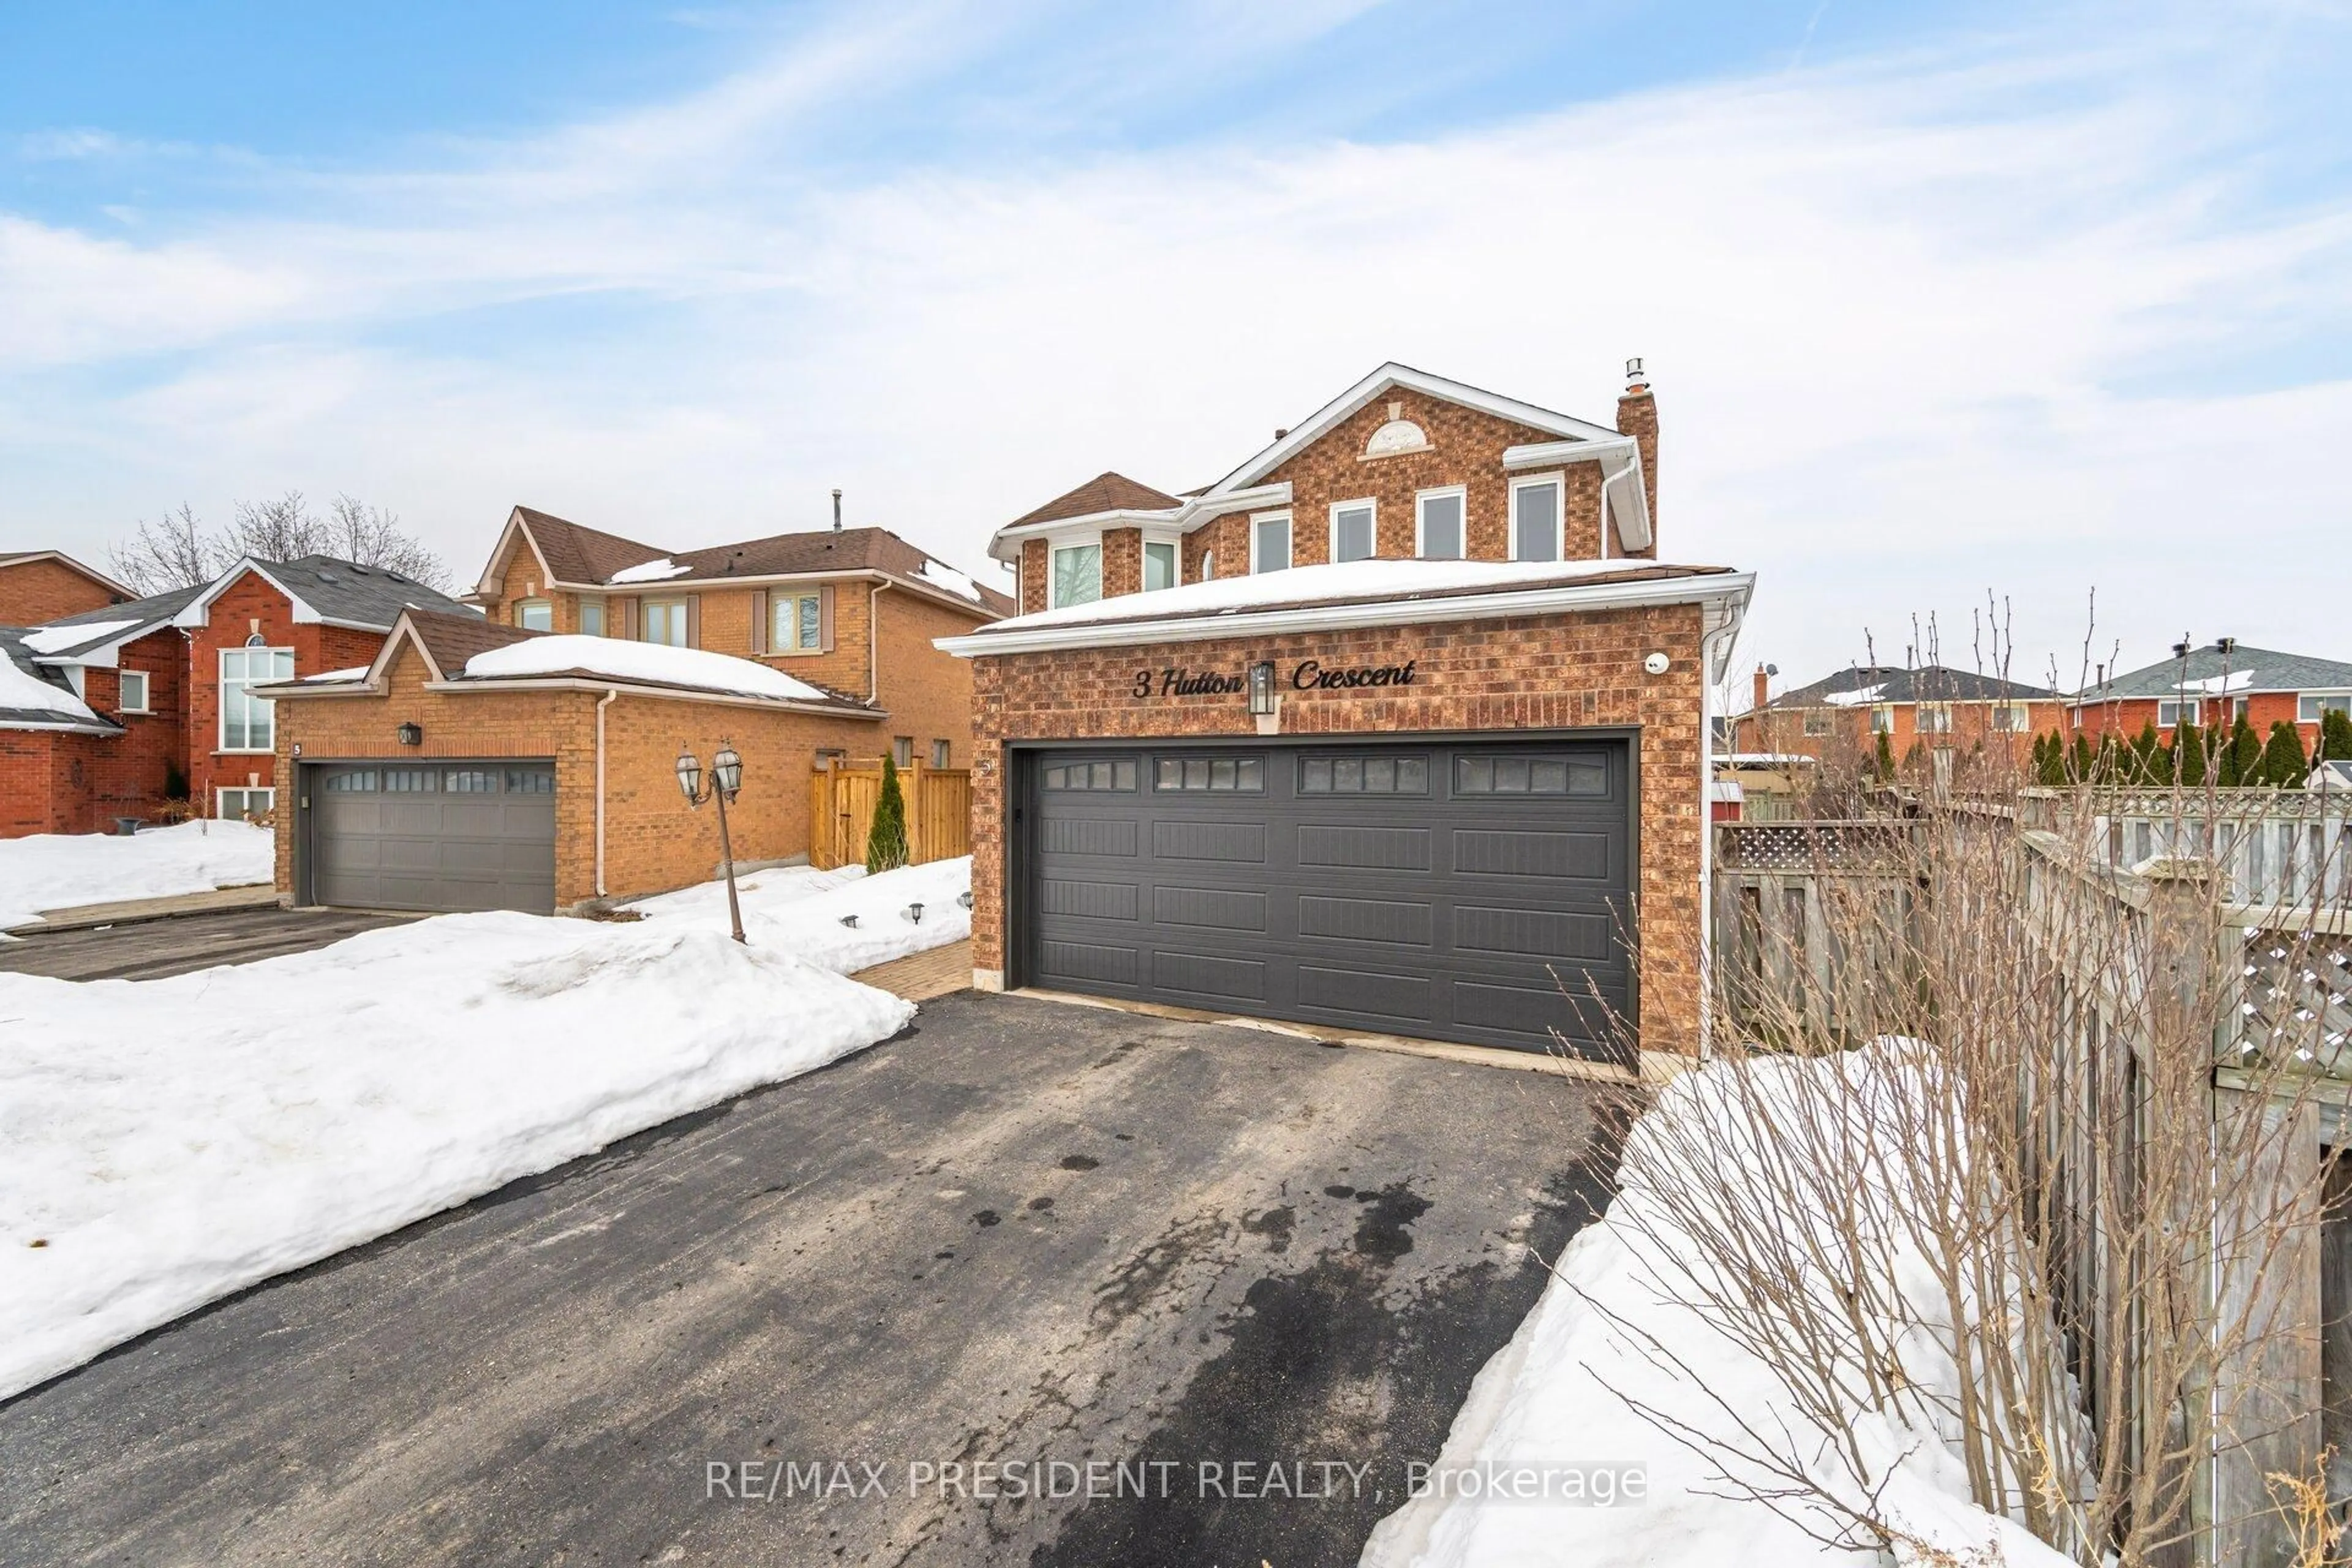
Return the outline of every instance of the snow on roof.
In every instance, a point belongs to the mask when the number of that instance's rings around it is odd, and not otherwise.
[[[1825,704],[1838,706],[1861,706],[1876,702],[1886,689],[1885,683],[1846,691],[1823,694],[1820,700]]]
[[[464,669],[467,679],[518,679],[580,673],[606,678],[793,701],[841,703],[839,697],[753,661],[704,650],[582,635],[552,635],[517,641],[470,656]]]
[[[926,559],[914,574],[918,577],[975,603],[982,603],[982,595],[978,586],[971,578],[935,560]]]
[[[685,574],[690,568],[666,556],[626,568],[612,574],[606,581],[615,584],[657,582]]]
[[[6,657],[0,655],[0,712],[61,714],[76,721],[98,722],[97,714],[69,689],[46,682],[28,673]]]
[[[1559,563],[1507,563],[1453,560],[1368,559],[1341,563],[1325,563],[1215,579],[1139,595],[1119,595],[1087,603],[1008,618],[982,628],[981,635],[1097,622],[1207,614],[1323,600],[1388,598],[1431,592],[1502,591],[1658,566],[1649,561],[1620,559]]]
[[[86,644],[103,641],[142,624],[137,618],[47,626],[26,632],[22,638],[24,645],[35,654],[53,654]]]
[[[2219,695],[2244,690],[2252,687],[2255,676],[2253,669],[2242,669],[2221,676],[2180,681],[2178,689],[2185,694]]]

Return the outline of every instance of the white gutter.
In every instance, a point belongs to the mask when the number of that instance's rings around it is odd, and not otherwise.
[[[880,595],[895,584],[887,579],[876,585],[869,596],[869,620],[867,633],[869,650],[869,700],[878,705],[879,698],[878,678],[878,655],[879,631],[878,602]]]
[[[607,690],[595,706],[594,894],[600,898],[607,896],[606,879],[606,709],[621,693],[617,687]]]
[[[879,720],[888,717],[887,711],[848,704],[759,697],[755,694],[704,691],[681,688],[614,681],[611,678],[580,677],[548,677],[519,679],[470,679],[427,680],[421,687],[427,691],[485,694],[522,690],[564,690],[599,692],[615,689],[633,695],[828,717]],[[273,700],[295,693],[292,688],[273,693]],[[354,693],[334,690],[323,693],[313,691],[308,695],[346,695]]]
[[[1501,459],[1507,470],[1549,467],[1559,463],[1598,459],[1609,456],[1630,453],[1639,458],[1638,442],[1632,436],[1606,439],[1571,439],[1507,447]]]
[[[970,658],[1070,648],[1131,647],[1376,626],[1402,626],[1674,604],[1728,604],[1735,626],[1755,584],[1753,573],[1722,572],[1602,584],[1572,584],[1539,589],[1301,606],[1251,612],[1227,612],[1176,619],[1079,623],[1015,631],[982,632],[935,639],[933,646],[956,657]]]
[[[1701,680],[1699,787],[1702,842],[1699,872],[1698,927],[1701,951],[1698,1048],[1702,1063],[1712,1058],[1714,1014],[1712,990],[1715,970],[1713,868],[1715,843],[1712,805],[1714,757],[1713,714],[1715,690],[1727,667],[1742,617],[1736,610],[1722,625],[1703,633],[1701,642]]]

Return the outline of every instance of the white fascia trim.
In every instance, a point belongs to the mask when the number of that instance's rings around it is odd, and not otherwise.
[[[1400,386],[1484,412],[1512,422],[1554,432],[1569,441],[1614,441],[1622,438],[1616,431],[1391,362],[1372,373],[1296,428],[1210,487],[1202,499],[1218,498],[1272,471],[1387,390]]]
[[[440,692],[489,692],[528,690],[617,691],[631,695],[840,719],[881,720],[890,717],[887,710],[832,704],[762,698],[749,694],[710,692],[589,677],[431,679],[422,689]]]
[[[1217,518],[1252,507],[1289,505],[1293,499],[1293,488],[1288,480],[1213,497],[1202,495],[1174,509],[1160,510],[1119,510],[1003,528],[992,537],[989,552],[992,559],[1017,563],[1020,542],[1034,538],[1051,539],[1063,532],[1087,532],[1118,527],[1172,528],[1181,535]]]
[[[88,665],[101,668],[117,668],[121,650],[127,643],[173,625],[171,619],[160,619],[140,625],[133,629],[82,649],[58,654],[32,656],[32,662],[45,666]]]
[[[493,576],[496,568],[505,557],[509,540],[518,531],[522,532],[541,570],[542,592],[554,584],[554,576],[522,516],[520,507],[510,510],[509,517],[486,564],[484,573],[475,591],[478,595],[488,595],[502,585],[502,579]]]
[[[1129,647],[1226,639],[1240,637],[1436,623],[1687,603],[1709,606],[1709,626],[1738,625],[1752,593],[1753,573],[1713,573],[1617,584],[1580,584],[1485,594],[1297,607],[1185,617],[1180,620],[1088,623],[1014,632],[978,633],[933,640],[935,648],[962,658],[1087,647]],[[1718,658],[1727,666],[1728,642]]]
[[[257,574],[289,601],[292,608],[295,624],[324,624],[348,626],[353,629],[382,630],[380,626],[364,626],[347,622],[329,622],[299,595],[273,576],[257,560],[247,556],[231,567],[173,618],[173,624],[184,629],[207,626],[209,605],[248,570]]]

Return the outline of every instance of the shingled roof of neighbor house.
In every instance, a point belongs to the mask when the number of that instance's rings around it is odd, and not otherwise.
[[[1791,708],[1927,702],[2055,700],[2059,695],[2053,689],[2017,682],[1977,672],[1939,666],[1908,667],[1853,666],[1811,684],[1787,692],[1768,705],[1773,708]]]
[[[121,734],[121,727],[100,717],[57,676],[37,664],[24,642],[25,628],[0,628],[0,730],[58,730],[109,735]]]
[[[2352,664],[2235,644],[2226,654],[2217,644],[2192,649],[2185,660],[2176,657],[2120,675],[2079,693],[2076,700],[2092,702],[2127,698],[2160,698],[2233,695],[2250,692],[2352,690]]]
[[[42,624],[26,645],[35,657],[50,663],[71,663],[94,651],[140,637],[167,626],[210,584],[199,584],[59,617]]]

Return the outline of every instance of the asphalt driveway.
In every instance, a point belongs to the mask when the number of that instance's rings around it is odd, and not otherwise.
[[[15,941],[0,942],[0,970],[78,981],[110,979],[152,980],[222,964],[244,963],[329,945],[358,932],[415,917],[355,911],[257,907],[30,932]]]
[[[666,1127],[199,1313],[0,1407],[0,1563],[452,1563],[1302,1564],[1352,1563],[1373,1522],[1396,1506],[1405,1462],[1433,1456],[1475,1373],[1536,1300],[1550,1258],[1605,1191],[1591,1090],[1560,1078],[1302,1041],[1251,1029],[965,993],[928,1003],[909,1033],[839,1065]],[[1013,1496],[1025,1475],[1068,1497]]]

